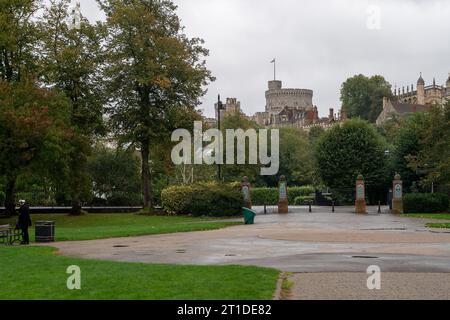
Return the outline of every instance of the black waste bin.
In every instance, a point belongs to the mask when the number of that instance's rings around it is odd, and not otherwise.
[[[51,221],[37,221],[35,224],[35,241],[39,243],[48,242],[54,242],[55,240],[55,222]]]

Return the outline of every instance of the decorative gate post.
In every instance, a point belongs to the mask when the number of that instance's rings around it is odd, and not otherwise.
[[[366,214],[367,212],[366,208],[365,191],[365,187],[364,178],[361,174],[357,176],[356,187],[356,195],[355,208],[355,212],[359,214]]]
[[[392,213],[395,214],[402,214],[403,212],[403,187],[401,177],[399,174],[396,174],[394,178],[393,185],[393,194]]]
[[[244,207],[249,208],[247,209],[252,209],[252,205],[250,187],[250,183],[248,182],[248,178],[246,175],[243,179],[241,186],[242,194],[243,192],[244,203]]]
[[[287,187],[287,183],[286,178],[284,175],[280,177],[279,184],[279,194],[278,213],[281,214],[286,214],[289,212],[288,207]]]

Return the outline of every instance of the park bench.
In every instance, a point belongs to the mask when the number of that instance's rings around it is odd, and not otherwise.
[[[0,225],[0,244],[7,245],[11,245],[15,243],[15,242],[19,242],[22,241],[22,236],[21,231],[17,229],[12,227],[9,225]]]

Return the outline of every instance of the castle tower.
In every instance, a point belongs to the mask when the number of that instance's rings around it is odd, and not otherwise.
[[[446,88],[449,89],[450,89],[450,74],[449,72],[449,76],[446,82]]]
[[[425,82],[423,78],[422,77],[422,73],[421,73],[417,83],[417,103],[421,105],[425,105]]]

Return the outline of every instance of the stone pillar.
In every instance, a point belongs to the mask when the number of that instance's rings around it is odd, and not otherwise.
[[[366,214],[367,212],[366,208],[365,191],[365,187],[364,178],[361,174],[357,177],[356,186],[356,195],[355,208],[355,212],[359,214]]]
[[[285,176],[281,176],[279,182],[279,186],[278,191],[279,189],[279,194],[278,213],[281,214],[286,214],[289,212],[288,207],[287,187],[287,183],[286,178]]]
[[[393,192],[392,209],[392,213],[395,214],[402,214],[403,212],[403,187],[401,177],[399,174],[396,174],[394,178],[393,185]]]
[[[252,209],[251,193],[250,184],[248,180],[248,177],[245,176],[243,179],[241,186],[242,194],[243,192],[244,203],[244,207],[249,208],[247,209]]]

